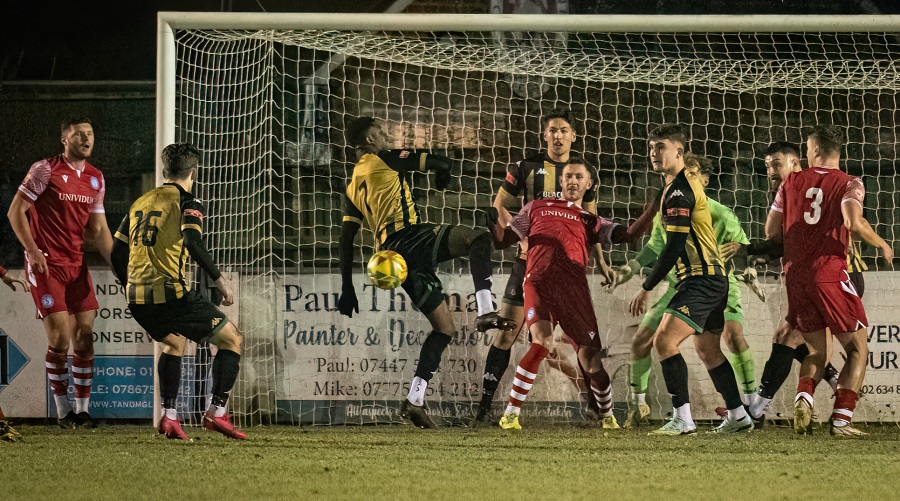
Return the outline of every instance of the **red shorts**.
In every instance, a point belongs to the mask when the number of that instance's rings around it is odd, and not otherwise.
[[[601,349],[602,345],[598,332],[597,322],[587,281],[573,283],[567,280],[559,281],[548,287],[541,284],[536,284],[527,278],[523,284],[524,306],[526,317],[526,324],[529,328],[534,323],[541,320],[549,321],[554,328],[558,324],[566,335],[579,346],[583,346]],[[565,284],[561,289],[555,288],[556,284]]]
[[[854,332],[867,326],[867,317],[862,303],[851,280],[847,279],[839,282],[812,282],[801,280],[787,280],[788,304],[787,323],[801,332],[808,333],[824,330],[827,326],[834,335],[846,332]]]
[[[99,305],[95,295],[92,281],[86,264],[79,266],[71,266],[67,267],[48,265],[46,274],[29,274],[29,280],[32,286],[31,291],[37,310],[37,318],[41,319],[53,313],[66,311],[72,314],[99,309]]]

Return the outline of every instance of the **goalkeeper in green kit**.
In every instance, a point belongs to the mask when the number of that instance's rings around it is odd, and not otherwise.
[[[725,260],[729,279],[729,296],[725,314],[724,339],[728,348],[727,356],[742,389],[742,399],[746,405],[756,390],[754,362],[743,332],[742,296],[740,282],[746,282],[761,300],[765,302],[765,295],[759,288],[755,269],[751,267],[736,276],[732,259],[741,247],[750,244],[735,214],[728,208],[709,198],[709,205],[717,243],[720,247],[720,253]],[[671,299],[675,294],[677,281],[673,269],[667,277],[669,286],[665,293],[643,317],[632,342],[631,355],[630,385],[632,390],[625,427],[634,427],[648,420],[650,408],[645,399],[652,362],[651,351],[655,332]],[[665,245],[665,232],[658,211],[653,221],[651,237],[636,257],[617,270],[617,286],[626,282],[644,267],[653,265]],[[687,174],[699,177],[704,186],[708,185],[710,173],[709,162],[706,158],[689,154],[685,160]]]

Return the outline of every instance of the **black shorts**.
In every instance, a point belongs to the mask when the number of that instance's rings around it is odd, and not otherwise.
[[[503,302],[511,305],[520,307],[524,305],[523,285],[526,267],[526,260],[517,257],[514,260],[509,278],[502,298]]]
[[[431,313],[445,300],[441,283],[435,272],[438,261],[438,253],[442,240],[448,237],[447,233],[451,226],[428,224],[413,224],[387,236],[381,248],[399,253],[405,259],[408,269],[408,275],[402,286],[408,295],[415,308],[426,314]]]
[[[228,317],[208,300],[204,298],[195,290],[190,290],[181,298],[170,302],[155,304],[128,304],[133,317],[148,333],[155,341],[162,341],[168,334],[177,334],[198,343],[206,342],[220,331],[228,322]]]
[[[729,284],[728,278],[724,276],[691,276],[681,281],[676,287],[677,291],[670,301],[666,311],[683,320],[699,334],[706,331],[717,333],[723,330],[725,323],[724,313],[728,302]]]
[[[865,286],[865,282],[863,272],[848,272],[849,278],[853,284],[856,290],[858,296],[861,300],[864,294]]]

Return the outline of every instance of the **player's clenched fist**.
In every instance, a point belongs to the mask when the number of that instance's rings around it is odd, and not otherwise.
[[[338,306],[339,311],[341,314],[352,318],[354,310],[357,314],[359,311],[358,299],[355,292],[355,288],[352,285],[348,287],[343,287],[341,295],[339,299]]]

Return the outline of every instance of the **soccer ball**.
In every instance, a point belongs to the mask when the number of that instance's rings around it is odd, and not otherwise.
[[[389,250],[381,250],[373,255],[368,262],[367,267],[367,275],[370,282],[377,287],[382,289],[389,290],[400,286],[406,279],[408,272],[407,264],[404,259],[399,253]]]

